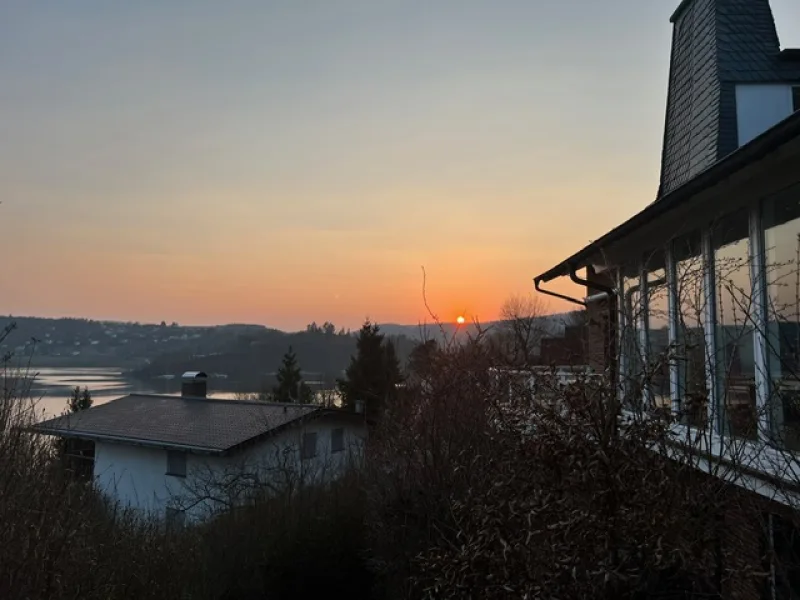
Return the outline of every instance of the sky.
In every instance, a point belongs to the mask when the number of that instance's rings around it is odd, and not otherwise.
[[[460,314],[485,321],[495,318],[507,296],[532,292],[532,278],[631,216],[655,198],[664,114],[672,14],[679,0],[547,0],[438,0],[172,1],[83,0],[74,2],[7,0],[0,4],[0,243],[4,264],[0,285],[0,313],[202,324],[245,322],[297,330],[313,320],[355,328],[367,317],[379,322],[416,323],[430,318],[423,299],[438,318],[451,322]],[[795,0],[772,0],[783,46],[800,46],[800,7]]]

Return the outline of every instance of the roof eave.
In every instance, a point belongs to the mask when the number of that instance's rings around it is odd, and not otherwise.
[[[242,449],[266,440],[294,426],[301,425],[306,422],[320,417],[328,413],[328,410],[320,406],[313,411],[300,415],[262,433],[242,441],[225,449],[222,453],[228,455],[236,452]]]
[[[778,58],[782,61],[791,62],[800,62],[800,48],[786,48],[781,51]]]
[[[107,435],[70,429],[45,428],[36,426],[25,428],[29,432],[65,438],[82,439],[91,441],[121,444],[160,449],[180,450],[197,454],[220,455],[224,454],[224,449],[182,444],[163,441],[113,435]]]
[[[600,253],[602,248],[625,237],[632,231],[661,215],[679,206],[699,193],[717,184],[749,164],[762,159],[784,144],[800,136],[800,110],[730,154],[670,193],[661,198],[559,264],[534,278],[535,281],[548,282],[558,277],[565,276],[576,270],[587,266],[590,259]]]

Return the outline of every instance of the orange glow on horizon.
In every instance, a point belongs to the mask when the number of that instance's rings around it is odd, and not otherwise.
[[[466,321],[464,316],[458,316],[456,320],[457,324],[459,325],[463,325],[465,322]]]

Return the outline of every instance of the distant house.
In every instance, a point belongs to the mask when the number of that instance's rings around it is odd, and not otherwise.
[[[78,413],[47,420],[31,428],[37,433],[94,442],[93,475],[97,488],[110,499],[160,518],[197,520],[222,508],[240,503],[256,490],[283,490],[305,484],[332,480],[341,475],[349,461],[360,456],[367,431],[362,415],[313,405],[286,404],[206,398],[206,374],[191,371],[183,375],[182,396],[132,394]]]
[[[587,329],[582,325],[576,326],[566,326],[563,335],[558,337],[546,337],[541,339],[540,362],[544,365],[568,365],[585,364],[585,349]]]

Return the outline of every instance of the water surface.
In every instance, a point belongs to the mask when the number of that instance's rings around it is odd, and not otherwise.
[[[40,368],[15,372],[7,371],[4,378],[6,387],[14,387],[17,391],[17,395],[28,398],[32,408],[38,417],[47,418],[61,414],[67,409],[67,401],[75,387],[86,388],[90,391],[94,405],[102,404],[130,393],[150,393],[180,395],[180,381],[173,380],[142,381],[131,378],[120,368]],[[221,389],[210,390],[209,396],[219,398],[232,398],[237,395],[232,391]]]

